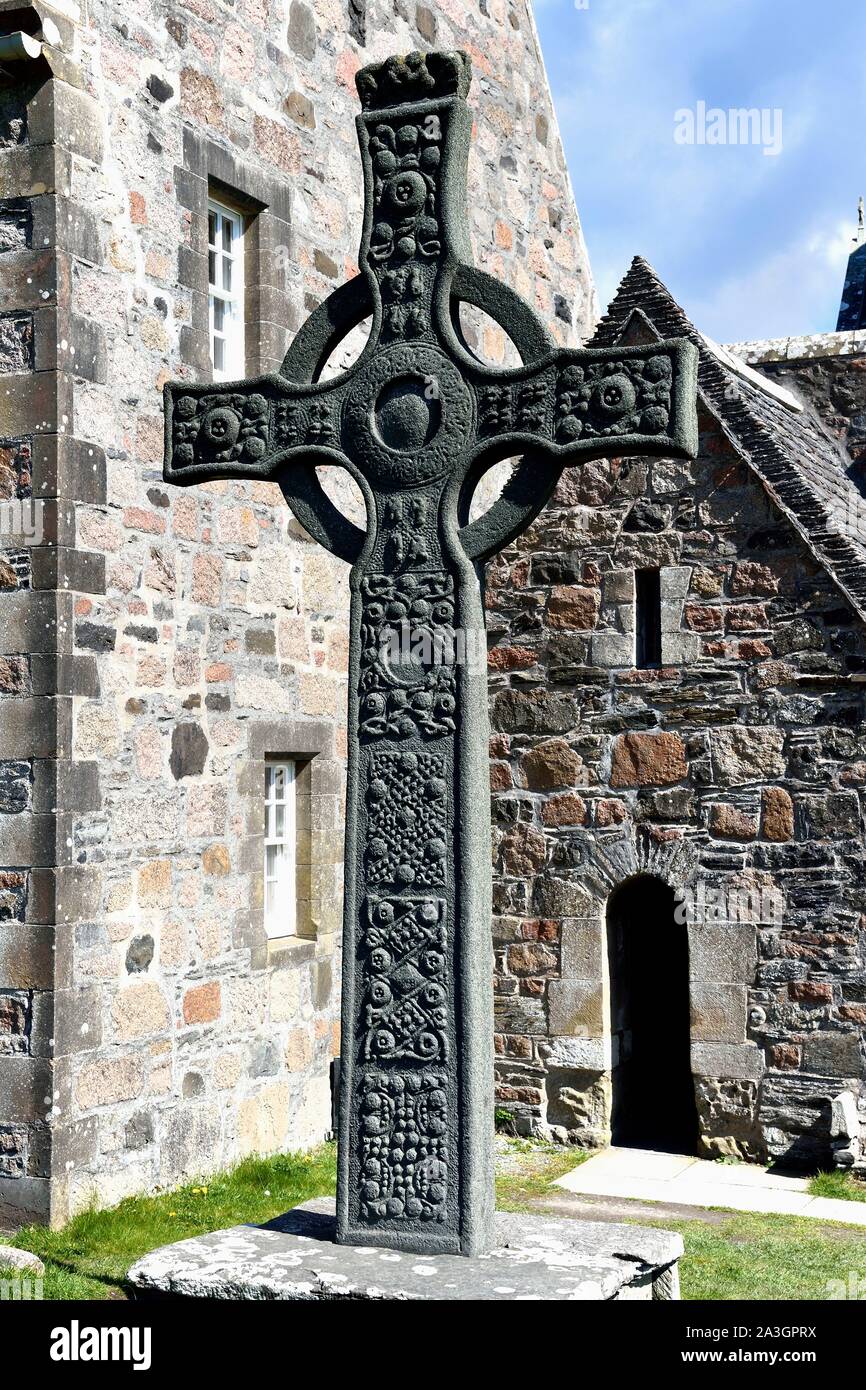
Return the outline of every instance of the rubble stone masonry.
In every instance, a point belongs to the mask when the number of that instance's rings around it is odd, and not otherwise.
[[[830,1166],[830,1098],[841,1090],[863,1093],[866,975],[864,971],[863,840],[866,764],[864,623],[745,463],[716,416],[703,409],[697,461],[602,461],[565,474],[552,501],[528,532],[488,568],[494,821],[498,1104],[519,1127],[590,1145],[609,1143],[613,1067],[604,910],[618,885],[643,873],[662,879],[692,908],[689,920],[691,1062],[703,1154]],[[660,569],[662,663],[652,670],[635,667],[635,571]],[[663,952],[665,923],[646,921],[641,928],[657,931]],[[863,357],[846,371],[862,384]],[[660,1065],[656,1079],[661,1100],[667,1079]],[[851,417],[866,405],[861,384]]]

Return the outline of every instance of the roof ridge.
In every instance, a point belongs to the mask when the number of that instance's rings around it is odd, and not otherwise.
[[[632,310],[639,309],[664,337],[684,336],[697,345],[699,354],[698,382],[700,396],[744,461],[750,464],[760,482],[864,622],[866,618],[866,504],[844,468],[844,454],[808,411],[796,412],[763,386],[726,364],[684,312],[648,261],[635,255],[588,347],[613,347]],[[772,416],[785,407],[785,430]]]

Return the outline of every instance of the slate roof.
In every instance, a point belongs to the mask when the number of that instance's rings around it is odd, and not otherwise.
[[[646,261],[636,256],[588,347],[610,347],[616,343],[636,310],[646,318],[660,337],[689,337],[699,349],[698,393],[736,450],[755,473],[775,503],[788,518],[818,562],[826,569],[862,619],[866,622],[866,502],[850,476],[851,458],[829,433],[811,407],[796,401],[757,373],[735,362],[731,354],[711,343],[694,326]]]

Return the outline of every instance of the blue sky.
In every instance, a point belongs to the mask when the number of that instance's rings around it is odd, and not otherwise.
[[[866,192],[866,5],[863,0],[533,0],[535,12],[574,189],[602,305],[606,304],[635,252],[647,258],[698,326],[719,342],[834,330],[859,195]],[[708,109],[756,108],[781,111],[781,150],[765,156],[760,144],[685,144],[674,141],[676,112],[701,103]]]

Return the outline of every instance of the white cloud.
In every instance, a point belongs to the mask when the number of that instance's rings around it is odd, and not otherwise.
[[[754,6],[754,0],[703,0],[700,6],[676,5],[667,0],[589,0],[589,10],[574,11],[569,0],[545,0],[539,18],[566,153],[601,304],[607,303],[635,252],[649,259],[673,290],[704,313],[703,327],[716,339],[818,331],[834,327],[859,187],[851,185],[863,163],[853,112],[865,82],[858,55],[866,42],[866,12],[844,32],[828,28],[809,0],[785,0],[783,26],[776,5]],[[674,113],[701,100],[709,107],[782,109],[782,150],[776,158],[765,157],[760,146],[683,146],[674,142]],[[733,322],[736,312],[746,320],[738,330]]]
[[[721,342],[744,341],[769,336],[780,337],[812,331],[810,325],[817,322],[829,331],[834,328],[846,263],[852,243],[850,226],[839,224],[833,227],[817,230],[766,257],[743,272],[726,277],[708,293],[683,306],[697,326]]]

